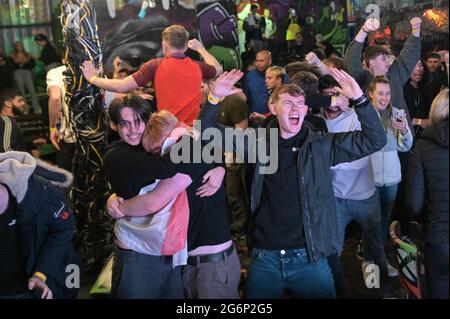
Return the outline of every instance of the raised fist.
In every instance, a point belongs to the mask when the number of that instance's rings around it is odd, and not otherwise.
[[[367,19],[362,28],[363,31],[367,33],[375,31],[379,29],[380,25],[380,21],[377,19],[372,17],[372,18]]]
[[[305,56],[305,60],[311,65],[317,66],[319,65],[321,61],[320,60],[314,52],[310,52]]]
[[[420,29],[422,21],[423,20],[419,17],[415,17],[411,19],[410,22],[412,29],[415,30]]]

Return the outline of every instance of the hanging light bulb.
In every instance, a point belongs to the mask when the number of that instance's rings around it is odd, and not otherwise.
[[[29,2],[31,1],[27,0],[23,0],[23,7],[28,9],[29,7]]]

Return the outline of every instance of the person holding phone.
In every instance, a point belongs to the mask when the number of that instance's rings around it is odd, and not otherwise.
[[[396,198],[398,185],[401,180],[401,167],[399,158],[397,152],[406,152],[411,149],[413,142],[413,136],[407,122],[405,110],[394,107],[391,103],[391,88],[388,77],[383,76],[378,76],[374,78],[369,87],[369,96],[373,105],[377,111],[387,136],[387,144],[379,151],[372,154],[371,159],[375,180],[375,184],[378,190],[381,206],[381,229],[383,241],[387,239],[389,226],[390,216]],[[394,268],[388,265],[389,272],[393,277],[396,272]]]

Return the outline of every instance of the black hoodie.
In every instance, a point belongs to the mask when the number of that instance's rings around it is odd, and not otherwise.
[[[409,212],[412,216],[417,217],[423,213],[425,220],[425,241],[428,243],[448,244],[449,240],[448,236],[449,226],[449,159],[449,121],[448,119],[428,127],[423,132],[422,137],[415,146],[409,163],[406,189],[407,199],[406,206]]]

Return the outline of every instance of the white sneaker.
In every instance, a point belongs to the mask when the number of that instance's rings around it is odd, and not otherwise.
[[[398,272],[396,268],[394,267],[388,262],[387,264],[388,272],[388,276],[391,277],[396,277],[398,276]]]

